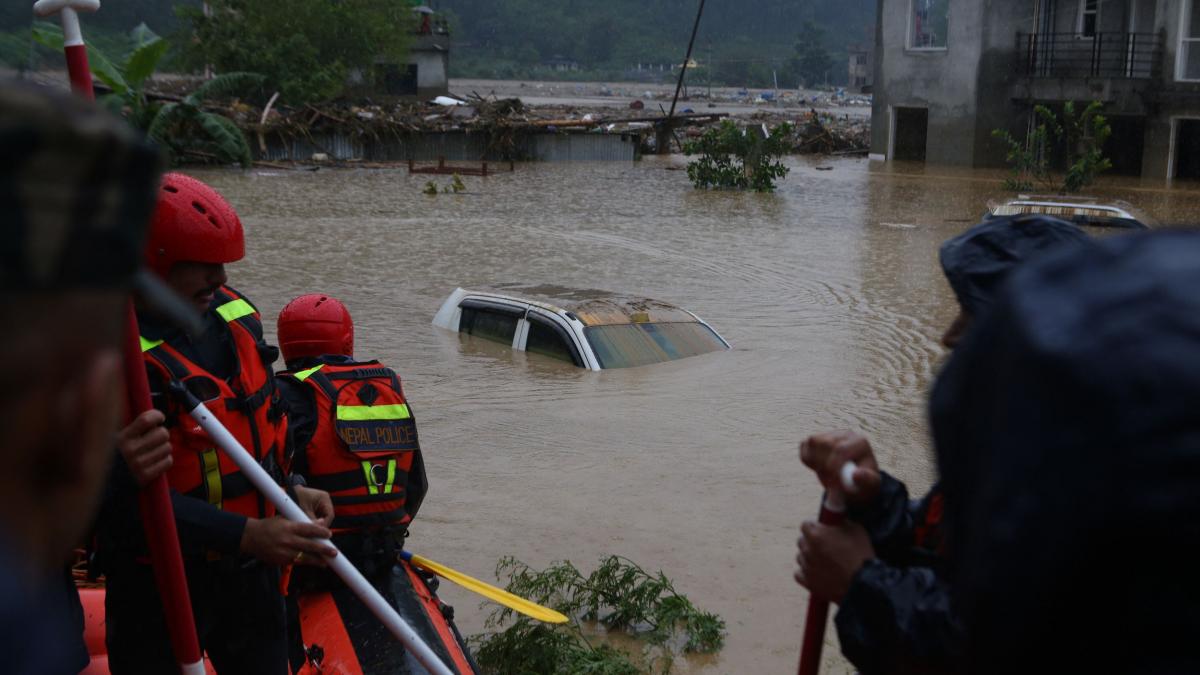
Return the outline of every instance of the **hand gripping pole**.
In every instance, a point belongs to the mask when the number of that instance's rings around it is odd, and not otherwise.
[[[811,594],[805,620],[802,646],[798,671],[798,675],[818,675],[829,606],[829,601]],[[818,521],[826,525],[838,525],[844,521],[845,513],[844,491],[830,488],[826,493],[820,511]],[[856,466],[848,461],[842,468],[840,474],[842,486],[846,492],[853,492],[855,488],[853,477]]]
[[[296,522],[311,523],[309,518],[263,468],[190,391],[178,384],[173,386],[173,393],[185,401],[190,415],[238,467],[257,489],[288,519]],[[327,561],[330,567],[419,662],[433,675],[454,675],[451,671],[355,567],[340,553]],[[334,546],[326,540],[321,543]]]

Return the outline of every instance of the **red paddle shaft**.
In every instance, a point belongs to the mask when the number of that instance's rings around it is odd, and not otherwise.
[[[173,649],[184,675],[204,672],[190,600],[167,481],[165,473],[142,488],[139,494],[139,505],[151,559]],[[140,345],[138,324],[132,302],[127,311],[124,365],[130,419],[151,408],[152,404]]]
[[[798,675],[818,675],[829,606],[829,601],[811,594],[805,620],[802,646],[798,670]],[[829,489],[823,501],[818,520],[823,525],[837,525],[843,523],[845,516],[845,504],[842,490]],[[842,487],[849,492],[854,490],[853,476],[856,466],[848,462],[842,467],[841,474]]]
[[[829,606],[829,600],[810,595],[805,621],[798,675],[818,675]],[[821,524],[832,525],[842,524],[844,517],[844,506],[840,493],[830,491],[823,501],[818,520]]]

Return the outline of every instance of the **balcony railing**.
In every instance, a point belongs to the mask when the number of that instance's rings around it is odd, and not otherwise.
[[[1117,78],[1144,79],[1158,77],[1161,72],[1163,37],[1156,33],[1134,33],[1112,32],[1086,37],[1073,33],[1017,33],[1023,75],[1035,77],[1084,78]]]

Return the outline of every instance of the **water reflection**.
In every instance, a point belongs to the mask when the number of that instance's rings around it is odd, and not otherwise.
[[[795,667],[805,595],[791,580],[795,526],[816,508],[821,491],[796,460],[796,441],[804,434],[836,427],[862,428],[873,437],[886,464],[920,490],[932,479],[922,400],[942,352],[935,342],[955,307],[935,258],[939,242],[976,222],[988,198],[999,196],[1000,172],[874,163],[855,159],[791,160],[792,173],[776,195],[693,192],[679,158],[650,158],[635,164],[526,165],[488,178],[465,177],[466,194],[427,196],[420,191],[428,177],[387,170],[207,172],[203,174],[239,208],[248,232],[247,259],[230,268],[230,282],[258,303],[272,336],[276,312],[295,294],[318,291],[342,297],[356,319],[359,357],[379,358],[399,371],[419,422],[432,486],[410,540],[411,549],[486,579],[498,557],[513,554],[535,566],[566,557],[585,568],[613,552],[672,575],[679,590],[729,622],[728,646],[717,658],[692,665],[696,672],[784,672]],[[733,350],[647,367],[595,373],[436,329],[429,321],[453,288],[504,283],[594,288],[663,299],[698,313],[731,342]],[[1200,221],[1200,193],[1112,179],[1094,192],[1140,204],[1163,222]],[[467,633],[483,627],[475,596],[442,585]],[[846,670],[835,649],[829,648],[827,673]]]

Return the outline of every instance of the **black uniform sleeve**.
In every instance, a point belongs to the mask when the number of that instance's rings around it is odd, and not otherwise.
[[[905,484],[881,470],[882,483],[879,495],[871,504],[864,507],[852,507],[848,509],[847,516],[861,525],[867,530],[877,554],[882,560],[893,561],[898,556],[903,556],[913,544],[916,522],[915,517],[920,508],[919,503],[910,502]]]
[[[297,381],[289,375],[280,375],[275,378],[277,387],[281,395],[288,419],[288,441],[291,445],[292,457],[291,472],[308,478],[307,448],[316,430],[316,406],[313,393],[307,385]]]
[[[117,456],[107,485],[99,522],[99,535],[105,543],[101,550],[108,561],[101,561],[101,567],[110,562],[118,564],[146,554],[146,544],[139,511],[138,486],[119,452]],[[171,499],[181,544],[185,553],[197,553],[201,547],[225,553],[238,553],[246,521],[244,516],[223,511],[204,501],[171,491]]]
[[[171,491],[171,500],[180,537],[188,542],[223,553],[232,554],[238,553],[247,520],[246,516],[222,510],[202,500]]]
[[[951,607],[949,589],[932,569],[923,567],[896,568],[873,558],[856,575],[839,608],[835,621],[843,653],[863,674],[886,673],[929,673],[954,672],[963,640],[962,628]]]

